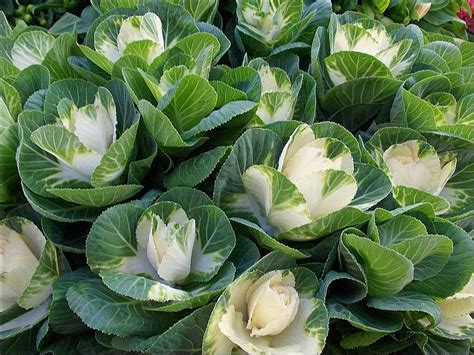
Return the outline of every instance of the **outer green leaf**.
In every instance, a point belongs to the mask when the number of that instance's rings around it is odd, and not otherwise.
[[[58,188],[48,189],[48,191],[54,195],[63,199],[63,200],[81,205],[95,207],[102,207],[118,203],[128,199],[142,190],[143,186],[139,185],[115,185],[113,186],[101,187],[89,189],[80,189]]]
[[[194,127],[201,119],[209,114],[215,106],[217,101],[217,94],[207,81],[200,77],[193,75],[188,75],[180,81],[175,94],[167,106],[163,109],[163,113],[168,116],[178,132],[184,132]]]
[[[354,254],[361,265],[367,277],[368,287],[368,294],[372,296],[385,296],[392,295],[397,293],[413,280],[414,267],[410,260],[396,252],[385,248],[375,243],[368,239],[354,235],[347,234],[343,236],[343,243]]]
[[[209,205],[213,205],[212,200],[203,192],[199,190],[186,187],[178,187],[170,190],[160,195],[156,202],[167,201],[175,202],[176,204],[180,205],[183,209],[188,210],[197,207]]]
[[[421,312],[426,314],[430,319],[431,324],[435,325],[439,323],[441,319],[441,312],[439,307],[435,301],[430,297],[419,293],[407,291],[403,291],[396,295],[385,297],[369,297],[367,301],[367,305],[372,308],[386,311],[409,312]]]
[[[58,199],[48,197],[44,197],[35,193],[23,184],[22,185],[23,192],[27,200],[35,211],[48,218],[61,222],[68,222],[87,221],[91,222],[99,215],[102,210],[99,208],[87,206],[82,206],[74,204]]]
[[[202,182],[209,177],[219,163],[229,150],[229,147],[218,147],[198,155],[181,163],[169,174],[164,177],[164,183],[167,188],[170,189],[174,187],[183,186],[193,187]]]
[[[234,120],[242,122],[241,126],[243,126],[251,120],[257,108],[257,104],[250,101],[234,101],[226,104],[218,110],[212,112],[209,116],[205,117],[200,121],[195,126],[183,133],[182,137],[187,140],[204,132],[210,131]]]
[[[53,291],[52,300],[49,312],[49,326],[56,332],[60,334],[73,334],[87,331],[87,327],[85,325],[71,310],[68,305],[66,298],[66,294],[69,288],[77,282],[91,278],[93,276],[87,268],[82,268],[70,273],[65,274],[53,284]]]
[[[345,336],[341,341],[340,344],[344,349],[348,350],[352,350],[357,348],[364,347],[370,345],[374,343],[380,339],[388,335],[388,333],[380,332],[358,331]]]
[[[446,212],[449,208],[449,202],[445,199],[439,196],[433,195],[424,191],[413,188],[402,186],[395,186],[392,190],[393,197],[397,202],[402,207],[411,205],[423,202],[428,202],[432,204],[437,214],[441,214]]]
[[[256,245],[251,241],[245,237],[237,233],[236,238],[236,245],[234,249],[228,259],[233,263],[236,268],[236,276],[238,276],[244,272],[256,263],[260,258],[260,253]]]
[[[382,313],[374,311],[362,304],[344,305],[337,303],[329,303],[328,305],[329,317],[348,321],[352,326],[365,331],[388,332],[395,332],[402,328],[402,317],[401,317],[395,313],[387,312]]]
[[[352,51],[343,51],[339,52],[336,52],[325,59],[326,68],[333,84],[336,86],[348,81],[361,78],[374,77],[383,77],[392,78],[392,75],[388,67],[373,56],[368,54]]]
[[[474,270],[474,246],[471,239],[467,233],[460,228],[451,223],[444,220],[434,220],[433,226],[429,232],[447,236],[453,241],[453,251],[446,264],[442,270],[437,275],[422,281],[415,281],[410,284],[407,289],[436,297],[445,298],[453,295],[461,290],[468,282]]]
[[[393,249],[411,260],[415,267],[414,274],[414,280],[422,280],[434,276],[440,272],[446,264],[452,252],[453,248],[452,242],[448,237],[436,235],[429,235],[427,236],[421,236],[403,241],[393,246]]]
[[[86,243],[86,252],[89,265],[93,271],[106,270],[117,268],[123,262],[123,258],[137,255],[137,248],[135,234],[135,228],[143,209],[131,203],[121,205],[117,205],[108,209],[97,218],[90,231]]]
[[[44,66],[40,65],[33,65],[21,71],[15,80],[13,84],[18,91],[22,99],[23,104],[34,93],[40,90],[47,89],[49,85],[50,81],[50,73]]]
[[[350,131],[354,131],[366,122],[378,112],[384,104],[391,103],[393,98],[401,84],[399,81],[387,78],[366,78],[356,79],[337,86],[329,90],[324,97],[323,108],[332,119],[340,123]]]
[[[422,222],[413,217],[401,214],[395,217],[383,224],[377,225],[377,227],[380,243],[384,246],[390,248],[394,245],[408,239],[427,234],[426,228]]]
[[[270,250],[279,251],[287,255],[297,259],[306,258],[310,256],[299,250],[288,246],[278,241],[268,234],[256,224],[241,218],[231,218],[232,221],[237,223],[235,228],[245,234],[250,236],[255,239],[259,246]]]
[[[152,345],[146,350],[149,352],[161,353],[174,352],[180,352],[188,354],[201,353],[202,340],[207,323],[213,308],[215,304],[211,304],[198,309],[188,316],[179,321],[165,332],[159,336],[154,338]]]
[[[66,295],[69,306],[82,320],[89,328],[102,331],[107,334],[113,334],[121,336],[134,335],[154,335],[162,332],[169,328],[175,321],[174,317],[163,316],[162,314],[148,310],[145,304],[119,295],[114,293],[108,289],[98,280],[85,280],[77,283],[68,290]]]

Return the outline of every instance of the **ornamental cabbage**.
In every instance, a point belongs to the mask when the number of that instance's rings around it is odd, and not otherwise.
[[[301,46],[305,44],[300,42],[300,36],[310,24],[315,14],[314,8],[306,11],[303,0],[286,1],[276,0],[238,0],[236,12],[238,21],[236,28],[246,51],[253,56],[265,56],[280,47],[287,45]]]
[[[146,208],[132,202],[110,208],[96,220],[87,239],[86,250],[89,264],[93,270],[99,273],[105,285],[116,293],[142,301],[149,300],[160,302],[157,306],[160,310],[174,312],[186,308],[194,308],[204,304],[226,286],[233,278],[235,270],[232,264],[226,261],[235,245],[235,237],[229,222],[222,211],[213,205],[209,199],[196,190],[185,188],[176,188],[162,195],[156,203]],[[125,253],[102,248],[104,244],[111,243],[129,250]],[[129,225],[133,230],[125,229],[125,224]],[[117,225],[119,234],[112,230]],[[125,242],[124,237],[130,242]]]
[[[383,154],[383,159],[394,186],[403,186],[415,188],[438,196],[447,182],[454,172],[456,167],[456,159],[447,160],[449,156],[444,159],[438,155],[434,148],[424,141],[410,140],[402,143],[391,145]]]
[[[324,117],[344,124],[345,128],[354,131],[373,118],[382,110],[389,108],[397,91],[402,84],[400,77],[405,74],[410,73],[423,43],[421,30],[414,25],[390,29],[378,21],[373,20],[359,13],[346,12],[342,15],[332,14],[330,23],[327,29],[319,26],[314,37],[311,52],[311,72],[317,83],[318,98]]]
[[[335,247],[327,249],[323,280],[318,296],[326,299],[330,320],[342,322],[344,337],[340,343],[343,348],[350,350],[357,348],[370,352],[372,345],[380,351],[394,345],[387,334],[399,335],[415,330],[423,341],[416,344],[423,352],[425,347],[436,347],[437,341],[450,343],[452,339],[466,339],[472,336],[472,319],[468,315],[472,308],[469,283],[474,269],[473,257],[474,250],[470,237],[465,231],[444,219],[435,217],[435,211],[429,203],[421,203],[390,211],[376,207],[366,229],[348,228],[328,242]],[[397,339],[393,342],[404,349],[409,345]],[[348,322],[354,329],[346,328]]]
[[[356,140],[350,133],[334,123],[324,122],[310,126],[303,124],[296,127],[285,145],[274,132],[264,129],[255,129],[245,132],[237,142],[220,172],[215,184],[214,199],[239,225],[256,238],[260,244],[268,248],[282,250],[296,257],[305,257],[304,253],[284,245],[276,240],[308,241],[318,238],[350,225],[367,221],[368,215],[361,211],[374,205],[388,194],[390,186],[388,178],[382,171],[372,165],[360,163],[360,151]],[[376,184],[376,189],[370,184]]]
[[[203,354],[230,354],[237,349],[249,353],[272,353],[287,352],[295,354],[321,353],[324,346],[327,333],[327,313],[324,304],[319,300],[314,298],[316,289],[317,279],[310,270],[303,268],[292,268],[294,261],[277,252],[272,252],[230,285],[218,300],[209,320],[203,343]],[[265,265],[265,263],[276,258],[282,259],[276,264],[289,267],[285,269],[274,269],[274,265]],[[304,281],[314,283],[304,284]]]
[[[22,112],[19,122],[21,139],[18,156],[18,166],[26,197],[37,211],[49,218],[64,222],[93,220],[100,212],[102,207],[128,199],[142,189],[140,182],[156,154],[156,146],[148,141],[145,134],[143,148],[138,149],[135,143],[137,138],[139,125],[137,114],[123,83],[116,80],[110,81],[105,88],[77,79],[56,81],[49,87],[44,100],[44,113],[36,110]],[[52,210],[46,206],[49,200],[57,203],[57,208]],[[119,97],[121,110],[117,109]]]
[[[148,12],[141,16],[112,16],[102,23],[97,29],[95,33],[95,47],[97,52],[107,58],[110,62],[114,63],[125,54],[135,54],[138,49],[149,64],[164,51],[164,40],[161,19],[154,13]],[[106,30],[113,24],[118,27],[118,32],[112,35]]]
[[[314,219],[322,218],[331,213],[338,211],[349,204],[356,194],[358,184],[352,175],[354,167],[350,150],[337,140],[329,138],[316,138],[311,128],[306,125],[301,125],[294,132],[283,149],[278,162],[278,177],[297,188],[293,192],[295,204],[293,208],[282,208],[272,201],[272,193],[273,171],[263,166],[254,165],[248,168],[242,175],[243,184],[247,193],[256,203],[263,219],[267,221],[269,229],[274,228],[283,232],[309,223]],[[330,189],[329,184],[334,184]]]
[[[463,189],[458,185],[449,185],[449,181],[455,173],[457,160],[454,152],[447,152],[440,154],[430,145],[422,135],[410,129],[389,127],[378,130],[366,144],[367,149],[380,167],[386,171],[390,178],[393,186],[392,193],[394,200],[401,206],[422,202],[429,202],[434,205],[437,213],[446,213],[450,208],[450,202],[455,206],[468,203],[461,198],[462,194],[457,194],[456,189]]]

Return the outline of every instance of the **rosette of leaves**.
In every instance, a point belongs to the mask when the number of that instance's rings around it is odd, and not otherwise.
[[[271,252],[233,282],[219,298],[211,314],[203,340],[202,354],[230,354],[234,351],[243,351],[247,353],[277,353],[282,352],[294,354],[320,354],[324,348],[329,325],[327,311],[323,302],[315,297],[319,287],[318,279],[312,271],[303,267],[297,267],[295,260],[280,252]]]
[[[414,25],[389,30],[381,22],[373,20],[361,14],[348,12],[342,15],[333,14],[328,28],[320,27],[316,31],[312,45],[311,64],[311,71],[318,84],[318,97],[324,117],[342,123],[350,130],[355,130],[363,125],[391,106],[394,97],[402,82],[397,79],[404,74],[409,73],[418,55],[423,39],[421,31]]]
[[[130,198],[141,190],[140,180],[144,177],[156,153],[156,148],[153,143],[146,145],[147,137],[139,132],[138,116],[123,82],[116,80],[109,81],[105,87],[99,87],[91,83],[78,79],[67,79],[54,82],[46,92],[42,106],[44,111],[30,110],[22,112],[19,118],[20,145],[17,158],[24,194],[34,209],[45,217],[62,222],[91,221],[100,213],[101,208]],[[139,136],[143,146],[135,144]]]
[[[221,48],[226,52],[227,44],[222,48],[217,38],[210,33],[198,33],[185,39],[185,41],[200,38],[199,45],[190,45],[190,41],[185,45],[178,44],[161,55],[148,71],[124,69],[124,78],[133,95],[148,130],[160,147],[167,153],[173,156],[185,156],[191,151],[204,144],[209,140],[207,147],[231,144],[254,117],[257,109],[258,93],[252,92],[253,96],[247,94],[239,84],[247,85],[246,79],[229,75],[227,80],[223,76],[217,80],[208,80],[212,63],[220,56]],[[255,70],[256,80],[259,76]]]
[[[113,77],[122,77],[124,68],[140,69],[146,71],[150,68],[155,68],[170,58],[165,53],[169,49],[176,46],[180,48],[184,47],[191,51],[193,46],[197,44],[195,51],[199,51],[205,46],[209,45],[210,39],[203,34],[214,34],[222,41],[227,41],[222,33],[215,26],[205,23],[197,23],[189,13],[181,6],[165,1],[147,2],[133,8],[118,8],[106,13],[98,18],[89,29],[86,39],[86,45],[80,46],[84,54],[88,59]],[[218,52],[220,48],[214,48]],[[203,39],[205,43],[200,43]]]
[[[429,42],[421,48],[420,54],[414,64],[413,73],[403,76],[404,86],[400,88],[395,98],[389,115],[392,123],[421,131],[429,137],[430,141],[439,141],[439,143],[452,149],[469,149],[473,147],[474,117],[474,97],[473,93],[474,83],[473,75],[474,71],[474,63],[472,59],[473,44],[467,42],[455,43],[450,37],[431,38],[427,35]]]
[[[235,29],[236,31],[237,43],[241,43],[242,51],[249,53],[252,57],[267,56],[289,50],[294,50],[309,49],[309,43],[311,39],[307,32],[310,28],[312,21],[318,13],[319,8],[312,6],[306,7],[303,0],[288,1],[274,0],[238,0],[236,9],[237,23]]]
[[[76,56],[80,54],[75,38],[71,34],[65,33],[57,37],[49,34],[45,28],[33,26],[27,26],[23,23],[19,24],[12,29],[6,20],[4,14],[0,10],[0,74],[3,79],[11,79],[16,78],[20,74],[24,75],[21,85],[26,86],[29,84],[34,86],[41,82],[43,78],[40,73],[38,78],[35,69],[31,68],[40,65],[47,68],[50,72],[51,79],[56,80],[78,76],[68,61],[68,56]],[[29,82],[24,79],[29,76]],[[26,70],[28,74],[22,74]]]
[[[316,85],[314,80],[309,74],[298,69],[298,61],[287,56],[283,68],[272,66],[262,58],[257,58],[250,61],[246,66],[257,71],[260,82],[260,92],[259,103],[256,114],[257,118],[255,123],[263,126],[277,122],[292,120],[301,121],[307,123],[313,123],[316,116]],[[250,74],[254,74],[246,69],[242,70],[237,68],[229,70],[223,72],[224,80],[240,73],[242,79],[247,74],[251,78]],[[258,89],[257,83],[254,90]]]
[[[434,146],[429,144],[424,136],[413,130],[406,128],[387,127],[379,129],[366,144],[367,149],[379,166],[387,172],[392,182],[392,197],[400,207],[418,203],[427,202],[432,204],[438,214],[445,214],[454,220],[465,214],[470,214],[472,209],[473,191],[470,185],[472,166],[472,158],[470,154],[463,151],[454,152],[450,151],[438,153]],[[459,167],[457,167],[457,154],[459,154]]]
[[[218,29],[208,24],[196,23],[182,7],[166,3],[158,3],[147,7],[140,7],[136,14],[143,20],[145,16],[149,16],[162,24],[163,51],[148,65],[129,65],[125,63],[132,57],[126,54],[114,64],[117,69],[109,68],[112,74],[123,78],[142,115],[147,129],[161,148],[168,154],[185,156],[189,151],[196,148],[207,140],[210,130],[224,142],[212,141],[213,145],[227,144],[226,139],[232,142],[253,116],[256,109],[256,104],[247,100],[244,93],[221,83],[210,83],[208,79],[212,64],[217,63],[229,46],[229,42]],[[107,18],[95,28],[91,28],[90,35],[94,34],[96,51],[83,48],[86,52],[97,54],[101,45],[98,39],[102,30],[115,21],[113,16]],[[133,41],[128,44],[142,43]],[[142,63],[142,58],[136,61]],[[110,43],[105,45],[108,49]]]
[[[0,286],[1,290],[0,303],[0,346],[3,352],[19,353],[22,345],[16,343],[35,335],[40,323],[48,317],[48,311],[51,300],[52,285],[64,272],[63,257],[50,241],[46,239],[39,228],[32,222],[22,217],[11,217],[0,221]]]
[[[229,221],[223,211],[216,207],[204,193],[190,188],[175,188],[161,195],[155,203],[144,200],[114,206],[102,213],[93,224],[86,242],[86,253],[88,264],[100,277],[103,284],[96,280],[85,287],[79,283],[69,290],[67,297],[70,307],[89,327],[115,337],[114,342],[125,341],[127,336],[136,336],[138,340],[128,344],[143,349],[144,345],[158,347],[162,340],[157,342],[157,337],[170,328],[177,321],[190,314],[189,309],[196,309],[207,304],[233,281],[237,266],[242,273],[242,265],[256,261],[253,256],[244,261],[239,255],[255,248],[249,240],[239,241],[239,250],[234,251],[236,238]],[[117,310],[124,309],[115,316],[96,317],[99,312],[108,311],[101,307],[106,304]],[[117,317],[128,312],[130,318],[126,325],[119,322]],[[145,342],[146,338],[154,336]]]
[[[464,230],[441,218],[436,218],[432,207],[426,203],[390,211],[376,209],[365,230],[350,228],[343,231],[324,267],[324,277],[319,297],[326,300],[330,318],[337,320],[333,328],[338,334],[342,348],[372,353],[398,350],[431,353],[438,346],[448,352],[468,353],[464,351],[453,351],[458,347],[465,348],[472,333],[472,319],[466,316],[472,306],[467,285],[474,271],[474,245],[470,237]],[[457,303],[461,299],[468,301],[461,305]],[[346,321],[353,327],[348,329]]]
[[[390,192],[390,181],[383,171],[372,165],[361,162],[361,152],[355,138],[341,126],[330,122],[323,122],[312,125],[287,123],[292,126],[279,130],[280,135],[269,129],[252,129],[245,132],[237,141],[217,177],[214,190],[214,202],[221,207],[236,225],[237,230],[241,229],[255,238],[262,247],[282,251],[299,259],[309,256],[304,250],[298,250],[298,242],[312,241],[349,226],[366,222],[369,218],[369,213],[363,212],[381,200]],[[283,241],[291,242],[291,245],[284,244]]]

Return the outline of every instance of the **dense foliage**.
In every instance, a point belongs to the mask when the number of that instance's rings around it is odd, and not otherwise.
[[[94,0],[86,4],[78,1],[36,2],[29,7],[7,1],[0,12],[0,353],[9,354],[201,353],[206,354],[256,353],[327,354],[470,354],[474,335],[474,43],[469,41],[473,15],[468,1],[339,1],[315,0]]]

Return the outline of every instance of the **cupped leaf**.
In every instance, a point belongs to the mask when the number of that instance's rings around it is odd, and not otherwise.
[[[55,41],[54,37],[42,31],[27,31],[20,34],[14,43],[11,54],[13,63],[16,67],[22,70],[34,64],[41,64],[49,51],[53,46]]]
[[[192,128],[201,121],[201,119],[209,114],[215,106],[217,101],[217,94],[209,83],[204,79],[198,76],[192,75],[188,75],[180,81],[172,98],[168,105],[163,108],[163,113],[168,116],[173,125],[179,132],[183,132]]]
[[[235,247],[235,236],[229,221],[223,211],[214,206],[200,206],[189,210],[188,214],[190,218],[194,218],[196,222],[196,229],[198,236],[192,258],[191,272],[187,280],[189,282],[200,282],[207,281],[214,276]]]
[[[251,206],[256,205],[257,209],[254,208],[253,211],[263,229],[270,233],[274,233],[280,231],[284,231],[310,223],[312,219],[305,198],[291,181],[284,175],[275,169],[264,165],[253,165],[243,173],[242,179],[245,190],[250,198]]]
[[[368,289],[368,294],[372,296],[386,296],[396,294],[412,281],[414,276],[414,267],[412,263],[409,259],[395,251],[385,248],[367,238],[360,237],[355,235],[348,234],[343,236],[342,242],[354,255],[360,263],[367,277]]]
[[[469,236],[465,231],[451,223],[441,219],[433,221],[432,227],[428,231],[431,233],[447,236],[452,242],[453,246],[453,250],[447,262],[441,271],[435,275],[422,281],[413,281],[406,289],[418,292],[435,297],[445,298],[453,295],[458,292],[468,283],[474,269],[474,247]]]
[[[92,278],[93,276],[87,268],[81,268],[73,272],[65,274],[53,284],[53,289],[51,305],[49,311],[49,326],[56,332],[60,334],[73,334],[87,331],[87,328],[77,315],[73,313],[69,307],[66,299],[66,295],[69,288],[75,285],[75,283]]]
[[[92,175],[91,180],[92,185],[98,187],[103,187],[111,184],[117,180],[122,175],[130,161],[131,155],[135,147],[135,142],[138,130],[139,124],[137,121],[131,127],[124,131],[122,135],[110,146],[102,157],[99,165],[95,169]]]
[[[137,335],[156,335],[168,329],[176,321],[176,317],[171,316],[149,310],[145,304],[117,294],[111,291],[107,288],[98,280],[85,280],[78,282],[67,291],[66,296],[69,306],[81,319],[89,328],[102,331],[107,334],[112,334],[120,336]]]
[[[448,201],[442,197],[438,196],[432,194],[415,188],[403,186],[394,186],[392,190],[392,195],[399,205],[403,207],[423,202],[428,202],[432,204],[437,214],[442,214],[448,211],[450,206]]]
[[[88,263],[92,270],[96,272],[118,268],[124,263],[124,259],[128,257],[133,257],[137,255],[137,244],[135,236],[135,227],[144,209],[130,203],[112,207],[107,210],[97,218],[90,231],[86,243],[86,252]]]
[[[389,68],[383,63],[371,55],[359,52],[341,51],[332,54],[325,59],[326,67],[330,78],[334,86],[336,86],[354,79],[370,77],[382,77],[393,78]]]
[[[375,205],[387,196],[391,190],[391,183],[389,177],[380,169],[368,164],[356,163],[354,166],[354,177],[357,183],[357,192],[349,205],[355,207],[365,210]]]
[[[82,223],[75,224],[66,224],[51,220],[43,217],[41,220],[41,225],[44,235],[59,249],[66,252],[81,254],[85,254],[85,241],[88,231]]]
[[[428,234],[425,225],[417,219],[408,215],[401,214],[392,218],[385,223],[376,226],[379,241],[381,245],[390,248],[395,245],[406,240]]]
[[[18,304],[22,307],[26,309],[37,307],[48,299],[51,294],[52,285],[64,271],[64,270],[60,254],[51,242],[47,240],[39,260],[39,264],[34,273],[27,287],[23,292],[21,296],[18,300]]]
[[[448,261],[453,249],[453,243],[448,237],[437,235],[427,235],[425,236],[420,236],[410,239],[405,240],[393,246],[392,249],[403,255],[412,261],[415,268],[414,271],[414,280],[423,280],[436,275],[442,270]]]
[[[350,305],[345,305],[338,303],[332,302],[328,304],[329,319],[340,319],[348,322],[356,328],[366,331],[386,332],[389,333],[395,332],[402,328],[402,317],[394,312],[387,312],[381,313],[367,307],[361,303],[357,303]]]
[[[164,183],[166,187],[170,189],[174,187],[183,186],[193,187],[204,181],[204,180],[210,176],[219,163],[229,150],[229,147],[221,146],[200,154],[179,164],[172,172],[164,177]]]
[[[329,90],[324,97],[322,106],[324,110],[331,119],[341,124],[349,130],[354,131],[360,127],[379,112],[384,105],[391,103],[402,82],[388,78],[381,78],[375,77],[373,78],[363,78],[352,80],[337,86]]]
[[[363,300],[367,295],[367,285],[363,282],[348,273],[342,272],[337,272],[331,269],[325,276],[321,285],[321,287],[318,293],[318,298],[325,300],[330,297],[343,304],[350,304]]]
[[[161,111],[156,108],[146,100],[142,100],[137,104],[142,115],[145,124],[148,130],[158,144],[163,147],[182,148],[188,147],[193,145],[192,143],[188,143],[183,140],[180,134],[173,125],[169,118]]]

